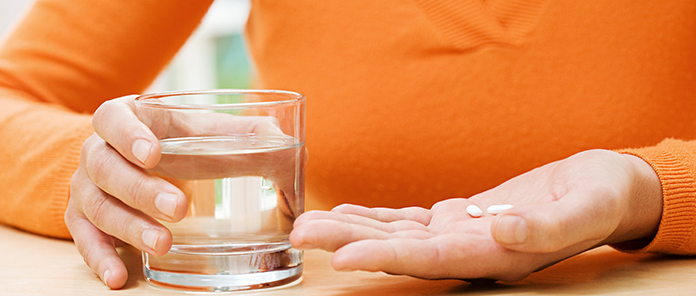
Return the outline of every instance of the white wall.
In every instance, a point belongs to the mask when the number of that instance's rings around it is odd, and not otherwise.
[[[4,38],[11,30],[18,21],[19,21],[26,11],[35,0],[0,0],[0,39],[4,39]]]
[[[230,34],[238,34],[242,32],[247,19],[250,8],[250,0],[216,0],[197,31],[193,35],[171,63],[168,68],[155,82],[148,91],[159,91],[177,89],[208,89],[215,88],[215,62],[214,39],[219,36]],[[25,14],[35,0],[0,0],[0,43],[6,37]]]

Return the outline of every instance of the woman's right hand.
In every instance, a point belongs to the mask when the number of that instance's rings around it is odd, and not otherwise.
[[[90,268],[99,275],[103,282],[112,289],[121,288],[126,282],[128,273],[116,250],[115,246],[123,242],[156,256],[163,255],[171,248],[172,236],[168,229],[154,219],[172,222],[179,221],[186,215],[188,204],[184,193],[175,186],[164,180],[151,174],[147,170],[156,167],[160,158],[160,148],[158,139],[148,127],[136,116],[134,100],[134,96],[127,96],[105,102],[95,113],[93,119],[93,126],[96,133],[85,141],[82,148],[79,166],[72,178],[69,203],[65,215],[65,221],[79,251]]]
[[[252,157],[241,155],[215,155],[195,158],[194,162],[183,160],[171,163],[160,163],[161,151],[159,140],[163,138],[190,137],[213,135],[245,134],[285,136],[276,118],[265,116],[239,116],[221,113],[207,113],[197,114],[174,112],[136,107],[134,96],[126,96],[106,102],[99,107],[93,118],[94,134],[83,143],[79,166],[72,178],[70,198],[65,215],[66,224],[77,246],[85,261],[107,286],[113,289],[121,288],[126,282],[128,273],[115,248],[121,242],[156,256],[164,255],[170,249],[173,239],[171,232],[155,219],[176,223],[186,216],[188,207],[187,197],[178,187],[158,176],[182,179],[206,179],[249,175],[262,176],[269,179],[279,187],[279,196],[289,208],[280,210],[291,220],[301,213],[300,204],[295,200],[294,189],[296,153],[275,153]],[[289,169],[277,169],[286,164]]]

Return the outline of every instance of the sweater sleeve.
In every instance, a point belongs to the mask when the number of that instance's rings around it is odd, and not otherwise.
[[[647,252],[686,255],[696,255],[696,141],[684,141],[672,139],[668,139],[655,146],[636,149],[626,149],[619,152],[635,155],[641,158],[650,164],[657,174],[661,182],[663,197],[663,211],[658,231],[655,237],[648,244],[637,242],[630,242],[614,245],[617,249],[628,252]]]
[[[79,163],[79,155],[82,143],[92,134],[91,115],[104,100],[144,91],[184,43],[205,14],[212,0],[99,0],[38,0],[15,30],[4,42],[0,50],[0,137],[0,217],[1,223],[43,235],[65,238],[70,237],[62,218],[69,198],[70,180]]]

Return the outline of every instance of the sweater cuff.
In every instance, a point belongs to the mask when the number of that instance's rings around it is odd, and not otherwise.
[[[694,143],[671,139],[668,139],[655,146],[637,149],[624,149],[616,152],[637,156],[650,164],[657,174],[661,183],[663,199],[663,211],[658,231],[656,235],[647,245],[638,241],[620,243],[611,246],[621,251],[632,253],[647,252],[673,254],[694,254],[695,248],[689,246],[688,242],[693,239],[696,211],[696,163],[692,163],[696,157],[694,149]]]

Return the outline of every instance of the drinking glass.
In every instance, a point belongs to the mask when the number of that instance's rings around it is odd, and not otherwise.
[[[135,99],[137,117],[158,137],[162,153],[158,165],[149,172],[168,181],[182,190],[188,199],[188,210],[185,218],[176,224],[159,221],[170,230],[173,236],[173,245],[168,253],[160,257],[143,252],[143,269],[146,280],[156,287],[180,290],[206,292],[238,291],[291,285],[300,281],[303,269],[303,253],[290,245],[288,237],[296,217],[304,211],[305,115],[305,96],[294,92],[271,90],[208,90],[204,91],[171,92],[142,95]]]

